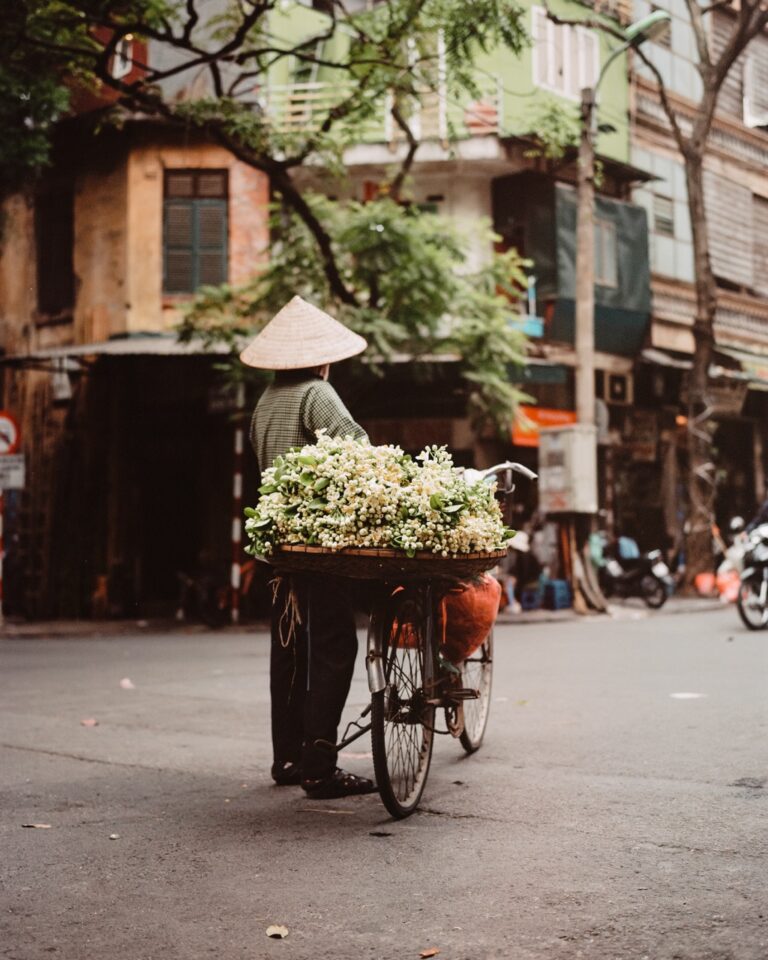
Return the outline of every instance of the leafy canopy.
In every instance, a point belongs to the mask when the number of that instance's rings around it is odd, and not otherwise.
[[[466,259],[471,237],[461,233],[449,219],[383,198],[369,203],[335,201],[316,194],[306,198],[328,230],[345,284],[355,295],[355,304],[343,303],[329,292],[317,247],[303,220],[281,207],[275,208],[269,264],[245,287],[204,288],[185,316],[181,329],[182,340],[200,336],[211,342],[227,342],[234,351],[245,336],[252,335],[296,293],[315,303],[361,334],[370,342],[363,362],[379,364],[397,354],[439,354],[457,357],[469,389],[469,409],[478,427],[491,423],[501,428],[508,425],[523,394],[509,382],[509,367],[524,362],[525,338],[513,322],[517,314],[514,303],[526,283],[525,263],[514,250],[495,255],[475,272],[466,271]],[[489,250],[494,237],[486,223],[478,229]]]

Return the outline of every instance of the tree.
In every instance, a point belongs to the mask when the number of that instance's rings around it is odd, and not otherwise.
[[[186,315],[180,331],[183,340],[202,337],[212,343],[227,343],[233,350],[296,293],[326,308],[370,341],[364,360],[369,368],[389,359],[395,352],[408,355],[431,354],[457,357],[468,386],[468,409],[477,431],[506,427],[523,395],[510,381],[510,367],[524,363],[525,337],[509,324],[511,304],[525,285],[524,263],[514,250],[495,255],[477,273],[464,273],[467,239],[446,218],[383,198],[367,203],[333,201],[322,195],[305,195],[305,200],[330,237],[334,258],[355,303],[342,303],[328,286],[320,254],[305,220],[278,207],[275,211],[269,265],[243,288],[204,288]],[[494,237],[485,225],[481,234],[490,246]]]
[[[310,18],[295,40],[284,40],[271,29],[271,20],[282,14],[279,0],[229,0],[212,13],[202,0],[29,0],[15,6],[1,29],[0,47],[9,57],[3,74],[23,86],[25,76],[42,76],[68,85],[88,83],[115,92],[115,107],[126,113],[159,118],[187,131],[192,127],[224,146],[244,162],[266,173],[286,203],[302,218],[318,246],[329,285],[340,301],[354,305],[355,299],[336,266],[329,237],[295,182],[293,172],[310,159],[337,167],[345,145],[357,139],[360,128],[389,96],[393,118],[411,143],[402,171],[395,173],[391,184],[397,193],[418,146],[408,123],[407,108],[426,87],[435,87],[439,61],[434,38],[442,30],[449,83],[454,90],[473,90],[472,57],[475,50],[500,42],[517,51],[525,41],[521,8],[511,0],[388,0],[370,10],[350,12],[343,0],[326,0],[322,16],[296,4],[296,18]],[[325,69],[339,93],[322,111],[313,110],[312,123],[300,131],[282,132],[260,100],[270,76],[285,63]],[[156,56],[132,55],[133,73],[121,78],[111,68],[117,49],[127,40],[151,44]],[[32,129],[43,131],[27,118],[20,123],[6,123],[0,130],[0,139],[18,142]],[[194,89],[205,91],[194,98],[176,96],[179,84],[194,79]],[[37,93],[30,84],[23,97],[29,99]]]
[[[696,67],[702,82],[702,91],[690,120],[678,111],[659,70],[641,46],[635,52],[655,77],[660,101],[685,169],[694,254],[694,280],[696,308],[693,330],[695,345],[688,400],[688,468],[689,520],[686,538],[686,583],[690,586],[699,572],[712,568],[711,532],[714,521],[715,467],[712,458],[713,427],[709,405],[710,382],[709,373],[714,347],[714,325],[717,306],[717,286],[710,258],[704,183],[704,161],[720,92],[729,73],[749,45],[768,25],[768,4],[763,0],[717,0],[701,3],[696,0],[685,0],[698,58]],[[718,10],[732,11],[733,25],[719,52],[711,46],[706,19]],[[599,21],[589,19],[579,21],[580,25],[608,32],[623,41],[626,37]],[[558,23],[572,23],[555,16],[550,11],[550,17]]]
[[[287,213],[278,220],[279,252],[270,269],[246,291],[206,291],[182,328],[187,336],[196,323],[211,337],[232,337],[232,317],[225,310],[247,304],[250,310],[273,302],[300,258],[304,287],[316,300],[345,313],[351,323],[371,336],[382,358],[395,343],[418,351],[433,348],[437,339],[438,307],[458,317],[449,342],[469,352],[465,373],[475,384],[472,404],[475,412],[499,421],[510,416],[516,394],[507,383],[506,362],[520,359],[521,340],[502,317],[505,299],[495,290],[521,279],[516,257],[495,258],[486,271],[472,279],[459,276],[464,247],[448,226],[399,207],[419,145],[411,118],[417,98],[446,81],[450,97],[477,95],[472,61],[478,50],[502,43],[514,54],[526,43],[522,8],[512,0],[388,0],[372,7],[332,0],[287,11],[279,0],[228,0],[212,15],[204,0],[26,0],[0,27],[0,47],[7,55],[3,72],[24,94],[13,102],[27,104],[37,97],[30,77],[41,78],[59,91],[76,91],[85,84],[112,97],[104,118],[142,115],[188,131],[192,128],[231,151],[241,161],[265,173]],[[333,204],[308,192],[294,175],[308,161],[339,173],[345,147],[360,140],[362,128],[387,105],[407,147],[381,191],[388,199],[369,206]],[[312,107],[311,119],[302,129],[286,128],[265,104],[271,77],[298,68],[322,72],[335,96]],[[24,144],[16,168],[43,163],[51,121],[62,114],[67,102],[62,95],[44,110],[44,124],[29,115],[14,119],[0,111],[0,143]],[[112,64],[129,41],[131,70],[121,77]],[[393,265],[388,275],[363,268],[362,251],[368,261]],[[421,284],[423,303],[407,285],[409,276]],[[383,229],[364,233],[374,219]],[[493,357],[482,342],[498,347]]]

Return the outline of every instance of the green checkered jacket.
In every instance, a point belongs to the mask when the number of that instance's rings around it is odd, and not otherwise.
[[[253,413],[250,429],[250,439],[262,472],[271,465],[276,457],[285,453],[292,447],[300,447],[315,441],[318,429],[324,428],[330,436],[350,436],[360,439],[368,438],[365,431],[356,423],[331,384],[317,376],[305,379],[289,380],[277,380],[264,391]]]

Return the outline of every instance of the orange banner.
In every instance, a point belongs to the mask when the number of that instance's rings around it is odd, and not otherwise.
[[[520,405],[511,432],[513,445],[527,447],[539,447],[539,430],[543,427],[562,426],[575,423],[577,419],[575,411]]]

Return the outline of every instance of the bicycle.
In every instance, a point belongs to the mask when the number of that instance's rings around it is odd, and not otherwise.
[[[493,634],[492,630],[477,650],[457,668],[441,657],[437,633],[440,604],[445,593],[457,582],[453,577],[437,578],[432,574],[420,578],[381,580],[371,612],[368,631],[366,663],[371,700],[359,718],[349,724],[340,742],[330,748],[342,750],[370,730],[375,773],[381,800],[392,817],[402,819],[416,811],[427,782],[435,736],[444,733],[457,738],[468,755],[480,749],[489,718],[493,663]],[[473,471],[473,479],[498,480],[497,496],[505,501],[514,491],[513,474],[519,473],[531,480],[537,475],[521,464],[506,462],[482,472]],[[444,711],[445,729],[438,729],[436,722],[439,710]]]

